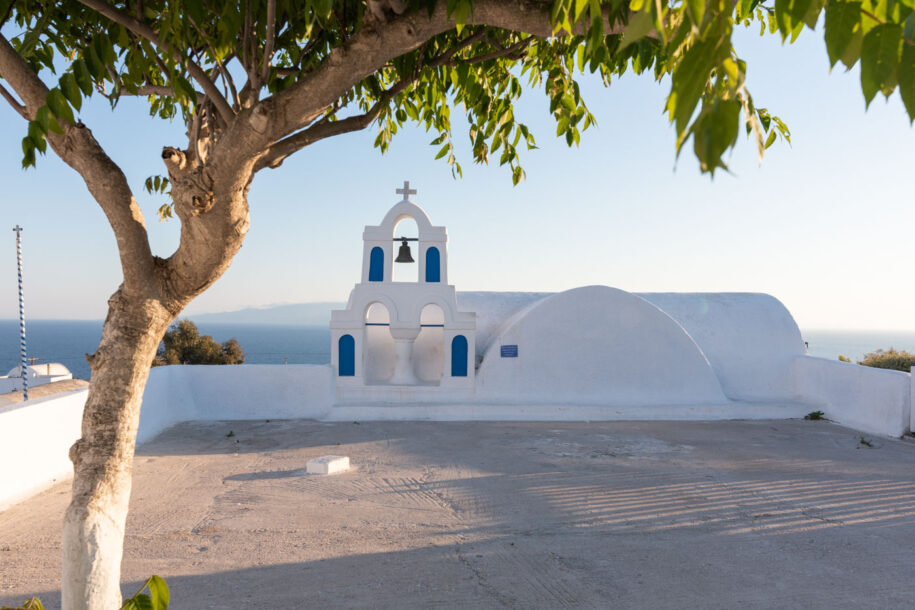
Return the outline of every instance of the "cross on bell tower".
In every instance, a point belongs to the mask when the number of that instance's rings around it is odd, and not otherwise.
[[[409,201],[410,195],[413,194],[417,194],[417,189],[410,189],[410,185],[409,181],[404,181],[404,185],[402,189],[400,188],[396,189],[396,194],[400,194],[404,195],[404,201]]]

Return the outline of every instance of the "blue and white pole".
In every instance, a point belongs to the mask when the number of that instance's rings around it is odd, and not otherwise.
[[[24,229],[18,225],[12,229],[16,232],[17,267],[18,271],[18,295],[19,315],[20,337],[20,372],[22,377],[23,395],[23,401],[28,401],[28,379],[27,356],[23,290],[22,267],[21,231]]]

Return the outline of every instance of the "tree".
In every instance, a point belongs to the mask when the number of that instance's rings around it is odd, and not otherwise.
[[[223,274],[241,245],[249,225],[247,191],[257,171],[279,167],[286,157],[323,139],[377,125],[376,146],[383,151],[403,124],[413,121],[434,132],[435,154],[461,173],[452,144],[452,112],[459,109],[468,119],[474,162],[507,164],[515,183],[523,178],[518,149],[534,147],[534,135],[514,117],[513,104],[525,89],[543,89],[560,136],[573,145],[593,121],[574,78],[581,71],[599,73],[606,83],[629,70],[658,79],[669,75],[668,117],[675,127],[677,153],[690,139],[702,170],[714,174],[744,126],[760,154],[779,137],[789,138],[787,127],[753,100],[745,85],[746,66],[730,42],[733,28],[747,25],[792,41],[825,12],[825,39],[831,63],[860,64],[865,101],[898,89],[910,117],[915,118],[915,20],[912,0],[773,0],[691,0],[668,2],[625,0],[201,0],[76,1],[0,0],[0,95],[26,120],[23,165],[32,167],[48,146],[81,176],[109,221],[118,245],[124,281],[112,296],[99,347],[89,359],[93,375],[80,440],[70,449],[75,475],[63,531],[63,603],[65,608],[114,608],[119,604],[119,568],[140,402],[150,366],[164,332],[187,304]],[[187,125],[187,143],[161,151],[166,175],[149,177],[145,188],[170,195],[159,215],[181,219],[181,238],[177,250],[166,259],[152,255],[142,215],[123,172],[77,117],[84,98],[95,94],[109,99],[115,112],[122,96],[145,96],[151,113],[166,118],[179,117]]]
[[[863,360],[859,360],[857,364],[871,367],[909,372],[915,364],[915,354],[902,350],[897,351],[892,347],[888,350],[879,349],[874,352],[870,352],[866,353]]]
[[[221,344],[217,343],[210,335],[201,336],[195,324],[188,319],[184,319],[171,326],[169,330],[165,332],[162,345],[159,350],[152,366],[179,364],[244,364],[245,354],[235,338],[233,338]]]

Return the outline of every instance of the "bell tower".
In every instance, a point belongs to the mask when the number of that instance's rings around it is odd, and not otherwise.
[[[374,388],[383,394],[384,387],[396,387],[401,397],[405,386],[422,388],[473,387],[475,369],[475,313],[458,311],[454,286],[448,284],[447,234],[444,227],[432,225],[423,209],[409,199],[418,192],[406,182],[395,192],[404,197],[389,210],[379,225],[366,226],[363,233],[363,259],[361,280],[352,290],[345,310],[333,311],[331,319],[331,358],[339,393],[365,398],[356,388]],[[417,282],[393,282],[393,265],[417,264],[419,269]],[[410,239],[395,233],[398,223],[410,217],[417,224],[418,236]]]

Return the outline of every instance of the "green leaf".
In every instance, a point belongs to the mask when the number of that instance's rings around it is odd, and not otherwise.
[[[58,88],[54,88],[46,95],[46,102],[52,114],[57,118],[70,123],[74,123],[74,118],[71,110],[63,94]]]
[[[451,147],[447,144],[445,144],[440,150],[436,156],[435,155],[435,160],[441,159],[442,158],[447,155]]]
[[[701,26],[704,17],[705,9],[705,0],[687,0],[687,8],[691,21],[697,28]],[[743,2],[738,3],[742,4]]]
[[[898,73],[899,89],[901,97],[911,122],[915,121],[915,46],[908,44],[903,44],[903,48],[900,62],[898,68]]]
[[[860,23],[861,15],[861,2],[830,2],[826,8],[825,27],[825,40],[831,67],[840,60],[852,41],[855,27]]]
[[[139,593],[131,599],[134,602],[136,610],[154,610],[154,608],[150,597],[145,594]]]
[[[588,8],[590,0],[574,0],[574,21],[578,21],[585,9]]]
[[[36,164],[35,149],[32,140],[28,137],[24,137],[22,140],[22,147],[23,153],[22,166],[23,168],[34,167]]]
[[[176,76],[173,81],[176,88],[176,93],[178,94],[189,103],[192,104],[196,103],[197,97],[196,92],[190,82],[180,76]]]
[[[59,86],[64,95],[71,105],[78,111],[81,109],[82,95],[73,73],[64,73],[59,80]]]
[[[902,29],[898,24],[881,24],[870,30],[864,37],[861,53],[861,77],[862,89],[868,106],[879,90],[883,92],[885,96],[889,96],[896,84],[896,71],[899,59]]]
[[[816,30],[816,26],[821,12],[826,1],[827,0],[812,0],[806,13],[802,20],[807,27],[812,30]]]
[[[741,107],[741,102],[734,100],[715,100],[709,108],[704,108],[693,129],[694,147],[695,153],[700,162],[701,169],[714,174],[715,169],[721,167],[726,169],[721,157],[727,149],[734,145],[739,131],[739,119]]]
[[[164,579],[156,575],[152,575],[147,583],[151,594],[152,610],[167,610],[170,596],[168,587]]]
[[[710,72],[729,53],[730,45],[729,37],[713,37],[695,43],[685,54],[672,76],[671,93],[668,99],[667,105],[671,120],[675,123],[678,139],[678,144],[682,146],[682,137],[685,133],[690,119],[707,84]]]
[[[85,96],[88,97],[93,93],[93,82],[87,66],[83,59],[77,59],[72,63],[73,74],[80,89]]]
[[[859,60],[863,43],[863,28],[859,26],[855,30],[851,40],[840,59],[847,69],[851,69],[857,62]]]
[[[804,22],[813,0],[790,0],[789,4],[789,8],[792,24],[792,28],[798,24]]]
[[[903,36],[906,40],[912,43],[915,43],[915,9],[913,12],[909,14],[904,23]]]
[[[50,115],[49,110],[47,106],[41,106],[36,113],[36,117],[35,122],[40,126],[43,133],[47,134],[50,128]]]
[[[638,12],[631,18],[623,33],[620,50],[624,49],[629,45],[642,39],[654,28],[654,20],[650,12]]]
[[[742,21],[747,18],[752,14],[752,10],[755,4],[754,0],[738,0],[736,7],[736,14],[738,21]]]
[[[791,30],[790,5],[791,0],[775,0],[775,21],[781,34],[783,40],[787,37]]]

